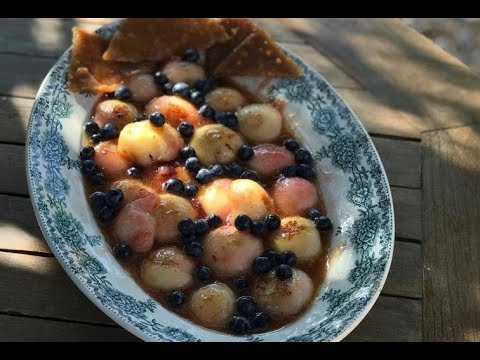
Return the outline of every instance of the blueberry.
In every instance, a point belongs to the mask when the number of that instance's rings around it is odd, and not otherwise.
[[[148,114],[141,114],[137,116],[135,120],[136,122],[143,121],[148,119],[150,118],[146,115]]]
[[[212,77],[208,77],[198,80],[195,84],[195,89],[196,89],[204,94],[206,94],[210,92],[216,88],[217,86],[217,81]]]
[[[229,112],[216,112],[215,117],[215,121],[225,126],[233,129],[237,128],[239,124],[238,119],[235,113]]]
[[[195,149],[190,146],[185,146],[187,147],[182,148],[180,154],[181,152],[181,157],[185,160],[189,159],[187,158],[195,157],[196,155]]]
[[[178,230],[182,235],[187,236],[193,235],[195,230],[195,224],[193,220],[188,218],[185,218],[179,221],[177,228]]]
[[[198,238],[194,235],[190,235],[186,236],[183,236],[181,240],[184,245],[186,245],[190,244],[194,242],[199,242]]]
[[[177,129],[177,130],[183,137],[188,138],[192,137],[194,133],[195,129],[193,125],[191,123],[187,122],[181,122]]]
[[[203,104],[198,111],[199,115],[203,116],[203,117],[211,119],[215,119],[215,110],[210,106],[206,104]]]
[[[199,280],[203,282],[204,281],[206,281],[210,279],[212,275],[212,273],[211,269],[205,266],[201,266],[201,267],[197,269],[196,275],[198,279]]]
[[[83,161],[88,160],[92,160],[95,156],[95,152],[94,148],[90,146],[83,147],[80,153],[80,159]]]
[[[247,289],[249,287],[249,283],[247,278],[243,276],[241,276],[236,278],[235,278],[233,282],[234,287],[239,291],[243,291]]]
[[[174,178],[170,179],[164,184],[164,189],[169,192],[171,193],[178,194],[182,194],[184,191],[184,184],[181,180]]]
[[[252,221],[248,215],[247,215],[242,214],[237,216],[234,223],[237,230],[242,231],[244,231],[249,230],[252,224]]]
[[[132,95],[132,94],[131,90],[128,87],[124,86],[120,86],[122,87],[117,88],[114,94],[116,100],[127,101],[131,99]]]
[[[251,321],[251,323],[254,329],[260,329],[258,330],[264,329],[267,327],[269,320],[269,318],[265,313],[261,312],[257,312]]]
[[[97,169],[94,161],[92,160],[85,160],[87,161],[83,161],[81,166],[81,170],[84,175],[89,175],[96,171],[96,169]]]
[[[213,175],[218,177],[223,175],[224,173],[224,168],[220,165],[217,164],[210,167],[212,168],[208,169],[212,172]]]
[[[113,253],[116,258],[123,261],[126,261],[131,259],[133,255],[133,251],[131,247],[129,245],[120,243],[116,245],[115,245],[113,249]]]
[[[295,156],[295,161],[299,164],[308,164],[312,163],[313,159],[311,154],[307,149],[303,148],[300,149],[295,152],[294,158]]]
[[[200,107],[205,103],[205,99],[202,93],[198,91],[193,91],[190,95],[190,101],[195,105],[198,107]]]
[[[206,169],[202,169],[200,170],[199,170],[196,176],[196,181],[197,181],[202,184],[206,184],[210,182],[213,178],[214,176],[212,172],[210,170]]]
[[[256,171],[250,170],[245,170],[241,175],[241,179],[248,179],[259,182],[259,177]]]
[[[251,326],[250,321],[246,318],[242,316],[235,316],[230,320],[229,325],[229,327],[231,331],[237,334],[242,335],[250,334],[251,332]]]
[[[101,127],[100,134],[104,140],[109,140],[118,138],[120,133],[118,127],[114,124],[110,123],[106,123],[102,128]]]
[[[222,123],[221,124],[231,129],[235,129],[238,128],[239,124],[239,122],[238,118],[235,113],[229,112],[225,114],[225,116]]]
[[[238,152],[238,156],[240,160],[245,161],[247,161],[251,159],[254,155],[254,151],[252,147],[247,145],[242,145],[239,150]]]
[[[265,222],[269,231],[273,231],[278,229],[281,225],[281,220],[279,216],[275,214],[270,214],[265,218]]]
[[[260,257],[255,258],[252,267],[252,271],[257,275],[268,273],[272,268],[272,264],[269,258],[262,256]]]
[[[195,221],[195,233],[197,236],[201,236],[206,234],[209,230],[209,226],[206,220],[205,219],[202,219]]]
[[[314,222],[318,230],[323,231],[331,231],[333,228],[333,224],[330,218],[324,215],[321,216],[316,218],[315,218]]]
[[[142,173],[142,170],[140,168],[136,167],[132,167],[127,170],[127,175],[132,178],[137,178],[141,177]]]
[[[122,202],[124,200],[124,196],[123,192],[119,189],[110,189],[105,192],[105,196],[106,204],[111,207],[113,208],[117,208]]]
[[[312,208],[307,211],[307,215],[312,221],[316,219],[317,218],[322,216],[322,213],[318,210],[314,208]]]
[[[315,169],[311,166],[305,164],[301,164],[301,165],[297,167],[296,174],[297,176],[308,180],[312,180],[316,177],[316,173]]]
[[[90,137],[92,138],[90,138],[93,144],[98,144],[103,141],[103,138],[101,134],[95,134]]]
[[[242,315],[249,317],[255,314],[257,308],[256,303],[253,297],[249,296],[240,296],[236,301],[236,307],[238,312]]]
[[[288,166],[283,167],[281,171],[281,174],[286,177],[288,178],[291,177],[296,177],[297,167],[293,165],[286,165]]]
[[[252,234],[256,235],[257,236],[263,236],[267,233],[268,229],[266,223],[263,221],[255,221],[252,223],[251,230]]]
[[[156,85],[161,86],[165,85],[165,84],[169,83],[169,80],[166,74],[161,71],[159,71],[154,74],[154,81]]]
[[[276,270],[276,275],[278,279],[282,280],[286,280],[291,278],[293,274],[292,269],[289,265],[283,264],[282,264],[278,266]]]
[[[163,127],[165,124],[166,120],[164,115],[158,112],[153,112],[149,117],[149,119],[152,125],[156,127]]]
[[[184,195],[188,198],[192,198],[196,196],[198,192],[198,188],[197,186],[193,184],[188,184],[190,185],[186,185],[184,191]]]
[[[178,307],[182,306],[185,302],[185,297],[184,293],[178,290],[177,290],[170,292],[167,299],[169,304],[173,307],[177,308]]]
[[[93,135],[98,133],[100,129],[99,128],[98,124],[94,122],[88,122],[87,124],[86,122],[84,129],[87,135]]]
[[[201,165],[200,161],[195,157],[191,157],[187,159],[185,163],[185,166],[189,171],[194,172],[198,171],[200,169]]]
[[[170,95],[174,94],[172,92],[174,84],[173,84],[169,82],[165,84],[161,87],[162,92],[166,95]]]
[[[187,255],[195,259],[200,259],[203,254],[203,246],[198,242],[191,242],[185,246],[185,251]]]
[[[234,163],[229,166],[230,170],[230,175],[235,178],[237,178],[241,176],[243,174],[244,170],[241,165],[237,164],[239,163]]]
[[[264,252],[262,256],[265,257],[267,257],[269,259],[272,266],[272,267],[276,266],[279,262],[279,255],[273,250],[268,250]]]
[[[299,142],[293,139],[286,139],[283,144],[286,149],[292,152],[293,152],[297,151],[300,147]]]
[[[186,49],[183,55],[182,58],[183,61],[192,62],[198,62],[200,58],[200,55],[197,49],[193,48]]]
[[[222,224],[222,220],[218,215],[212,214],[208,216],[206,220],[210,229],[215,229],[219,227]]]
[[[286,252],[282,252],[279,257],[279,263],[281,264],[285,264],[291,267],[293,267],[296,265],[297,261],[298,260],[296,254],[291,251],[284,251]]]
[[[175,84],[172,89],[172,93],[175,95],[180,96],[187,99],[190,97],[191,91],[189,85],[183,82],[181,82]]]
[[[89,181],[94,185],[102,185],[106,183],[106,179],[104,174],[100,172],[95,172],[97,173],[93,173],[88,176]]]
[[[91,206],[95,213],[99,211],[104,207],[105,207],[106,203],[105,193],[101,192],[93,192],[89,197],[89,201]]]
[[[106,223],[110,223],[114,218],[115,214],[114,209],[108,206],[105,206],[98,212],[97,217],[100,222],[106,224]]]

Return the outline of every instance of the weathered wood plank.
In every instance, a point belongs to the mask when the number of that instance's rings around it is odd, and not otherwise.
[[[25,147],[20,145],[0,144],[0,167],[2,169],[2,176],[0,176],[0,193],[4,193],[24,196],[28,194],[26,179],[25,160]]]
[[[72,323],[49,320],[4,315],[0,315],[0,342],[98,342],[135,342],[140,340],[120,327],[109,327]]]
[[[0,83],[0,95],[17,96],[27,98],[34,98],[42,81],[56,61],[55,59],[34,57],[21,55],[9,54],[0,54],[0,69],[2,69],[2,80]]]
[[[375,341],[390,342],[415,342],[422,341],[422,315],[421,317],[422,308],[421,301],[406,299],[380,296],[370,312],[358,326],[345,340],[352,342]]]
[[[0,209],[3,209],[0,213],[0,249],[14,251],[23,251],[47,253],[51,253],[49,248],[44,239],[34,214],[30,199],[11,196],[0,195]]]
[[[480,341],[480,244],[479,240],[480,228],[480,164],[479,160],[480,148],[480,125],[426,133],[421,139],[424,147],[423,162],[424,246],[424,298],[423,327],[424,339],[428,341]]]
[[[420,244],[411,243],[400,241],[396,241],[394,251],[392,263],[388,277],[383,289],[382,293],[390,295],[409,297],[418,299],[422,298],[423,280],[423,268],[422,249]]]
[[[299,43],[303,43],[306,41],[301,37],[296,34],[287,27],[283,26],[279,26],[278,19],[272,18],[253,18],[252,20],[264,29],[271,35],[273,39],[280,42]]]
[[[343,87],[341,88],[361,89],[360,85],[353,79],[347,75],[329,60],[309,45],[303,44],[294,44],[282,43],[283,46],[292,51],[302,58],[306,63],[318,71],[321,75],[325,77],[328,82],[337,88]]]
[[[396,236],[402,238],[418,240],[422,239],[421,203],[422,191],[414,189],[411,189],[392,187],[392,193],[395,216],[395,224]]]
[[[73,19],[64,19],[54,18],[50,19],[44,18],[40,19],[30,18],[11,18],[9,19],[2,19],[2,29],[0,32],[0,52],[5,53],[13,53],[36,56],[51,57],[58,57],[71,45],[72,35],[72,27],[78,25],[92,31],[99,26],[88,22],[83,22]]]
[[[26,135],[31,109],[33,105],[33,100],[20,98],[8,97],[0,97],[0,142],[9,142],[21,144],[25,143]]]
[[[478,123],[478,114],[480,110],[480,77],[457,59],[399,20],[395,19],[280,19],[310,44],[342,68],[348,74],[358,81],[374,95],[376,99],[390,107],[412,114],[422,120],[417,124],[423,131],[467,124]]]
[[[338,88],[339,93],[363,123],[369,133],[410,138],[415,139],[420,139],[420,134],[423,130],[422,119],[416,115],[412,114],[407,111],[390,106],[387,102],[384,102],[365,90],[361,90]]]
[[[2,275],[0,283],[0,312],[11,312],[44,317],[49,317],[90,322],[102,324],[113,324],[112,320],[95,307],[81,292],[69,278],[54,258],[12,253],[0,252],[0,271]]]
[[[420,188],[421,184],[421,148],[419,142],[408,141],[404,141],[375,137],[371,137],[378,151],[386,171],[389,182],[391,186],[398,186],[416,188]]]

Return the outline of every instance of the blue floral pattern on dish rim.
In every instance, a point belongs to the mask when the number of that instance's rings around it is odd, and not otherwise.
[[[338,283],[332,282],[322,288],[311,309],[298,322],[273,332],[245,337],[235,337],[201,328],[169,312],[147,295],[124,274],[120,277],[121,268],[113,259],[89,211],[85,194],[79,188],[81,177],[77,156],[80,145],[81,130],[72,135],[70,121],[80,121],[76,115],[84,100],[91,107],[95,94],[71,95],[68,90],[67,77],[71,50],[68,50],[53,67],[41,86],[32,109],[27,138],[27,176],[30,193],[36,215],[47,242],[60,263],[78,287],[103,311],[122,326],[144,340],[161,341],[331,341],[342,339],[360,322],[374,303],[385,281],[393,254],[394,230],[393,208],[388,182],[378,154],[361,123],[326,80],[292,53],[288,52],[304,71],[304,77],[280,79],[272,82],[263,92],[266,97],[283,99],[304,112],[311,122],[302,126],[309,126],[322,146],[309,146],[314,150],[316,166],[327,164],[347,183],[343,200],[354,210],[349,226],[337,226],[334,237],[343,237],[355,260],[345,279]],[[101,36],[111,36],[119,24],[114,23],[97,30]]]

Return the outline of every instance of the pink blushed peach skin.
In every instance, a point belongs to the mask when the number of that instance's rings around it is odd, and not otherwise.
[[[304,215],[309,208],[315,207],[319,200],[316,187],[310,182],[302,178],[295,177],[293,178],[283,178],[277,181],[273,189],[272,195],[276,210],[280,216]]]

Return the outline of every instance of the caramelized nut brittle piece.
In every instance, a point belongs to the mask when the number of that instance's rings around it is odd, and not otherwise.
[[[107,50],[103,56],[103,60],[110,60],[130,62],[151,61],[162,61],[174,55],[178,55],[188,48],[195,48],[202,50],[208,48],[217,43],[228,40],[228,36],[225,30],[220,24],[218,20],[203,18],[154,18],[132,19],[125,19],[115,34]]]
[[[221,23],[231,37],[227,42],[215,45],[207,51],[207,65],[212,72],[217,76],[254,76],[277,77],[294,77],[301,76],[301,72],[297,65],[288,57],[282,51],[267,32],[257,26],[248,19],[222,19]]]
[[[69,74],[69,86],[72,91],[79,92],[88,91],[105,93],[114,91],[126,78],[134,73],[148,72],[153,70],[152,64],[135,64],[104,61],[101,57],[109,45],[109,40],[98,35],[86,31],[77,27],[73,27],[73,47],[71,61],[71,70]]]
[[[230,39],[220,44],[216,44],[207,50],[206,59],[206,65],[209,72],[214,72],[215,68],[217,68],[224,59],[229,56],[232,52],[237,47],[250,35],[257,29],[256,25],[252,23],[249,19],[241,18],[227,18],[219,20],[222,26],[223,26],[230,37]]]

